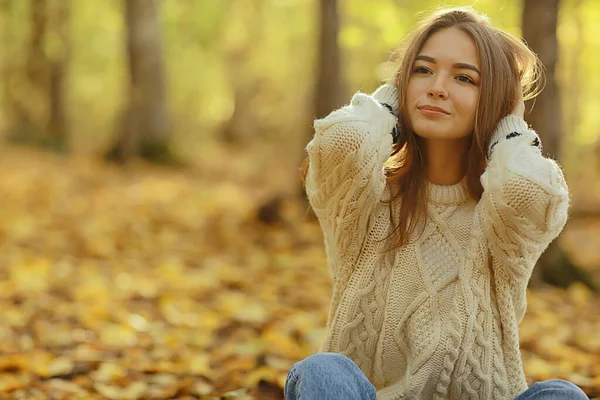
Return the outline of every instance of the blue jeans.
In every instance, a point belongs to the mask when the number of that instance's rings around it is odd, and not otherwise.
[[[352,359],[342,354],[329,352],[320,352],[312,355],[294,364],[288,373],[284,389],[285,400],[376,400],[376,390]],[[577,386],[567,381],[559,379],[555,379],[535,383],[514,400],[589,400],[588,396]]]

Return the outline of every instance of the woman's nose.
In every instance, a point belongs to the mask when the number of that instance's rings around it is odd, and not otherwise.
[[[447,90],[442,79],[436,79],[432,86],[429,90],[428,93],[429,97],[447,98],[448,96]]]

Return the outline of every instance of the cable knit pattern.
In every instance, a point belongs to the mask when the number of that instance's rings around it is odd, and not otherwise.
[[[343,353],[353,359],[376,388],[378,400],[409,399],[512,399],[527,388],[520,355],[518,328],[526,309],[526,287],[536,261],[566,223],[569,204],[568,189],[561,170],[555,161],[541,156],[539,135],[529,129],[522,118],[510,115],[501,120],[492,136],[488,150],[488,165],[480,180],[485,190],[479,203],[469,199],[464,182],[446,186],[427,183],[429,196],[427,218],[405,247],[386,253],[382,250],[391,242],[383,240],[393,229],[388,206],[379,201],[390,197],[382,165],[392,153],[392,134],[397,121],[383,103],[397,108],[397,95],[394,86],[382,85],[373,94],[355,93],[350,103],[314,123],[315,135],[306,147],[310,160],[306,183],[307,196],[321,225],[333,287],[325,340],[319,350]]]

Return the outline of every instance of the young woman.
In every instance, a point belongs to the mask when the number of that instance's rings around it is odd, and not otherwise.
[[[572,383],[557,379],[540,382],[528,387],[521,362],[518,328],[526,309],[526,287],[536,261],[567,222],[569,191],[558,163],[542,155],[539,136],[524,121],[523,92],[528,99],[538,93],[541,69],[538,59],[520,40],[491,26],[486,17],[468,8],[453,8],[431,15],[406,40],[394,78],[371,94],[356,93],[348,105],[314,122],[315,135],[308,145],[304,179],[307,195],[322,227],[333,286],[326,338],[318,353],[292,365],[284,389],[287,400],[330,399],[588,399],[584,392]]]

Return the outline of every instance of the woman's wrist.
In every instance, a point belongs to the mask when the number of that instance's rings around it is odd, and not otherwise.
[[[490,139],[487,156],[490,157],[496,145],[504,140],[507,140],[517,136],[528,135],[532,135],[532,144],[538,147],[542,146],[536,133],[530,130],[525,120],[521,117],[513,114],[509,114],[500,120]]]

